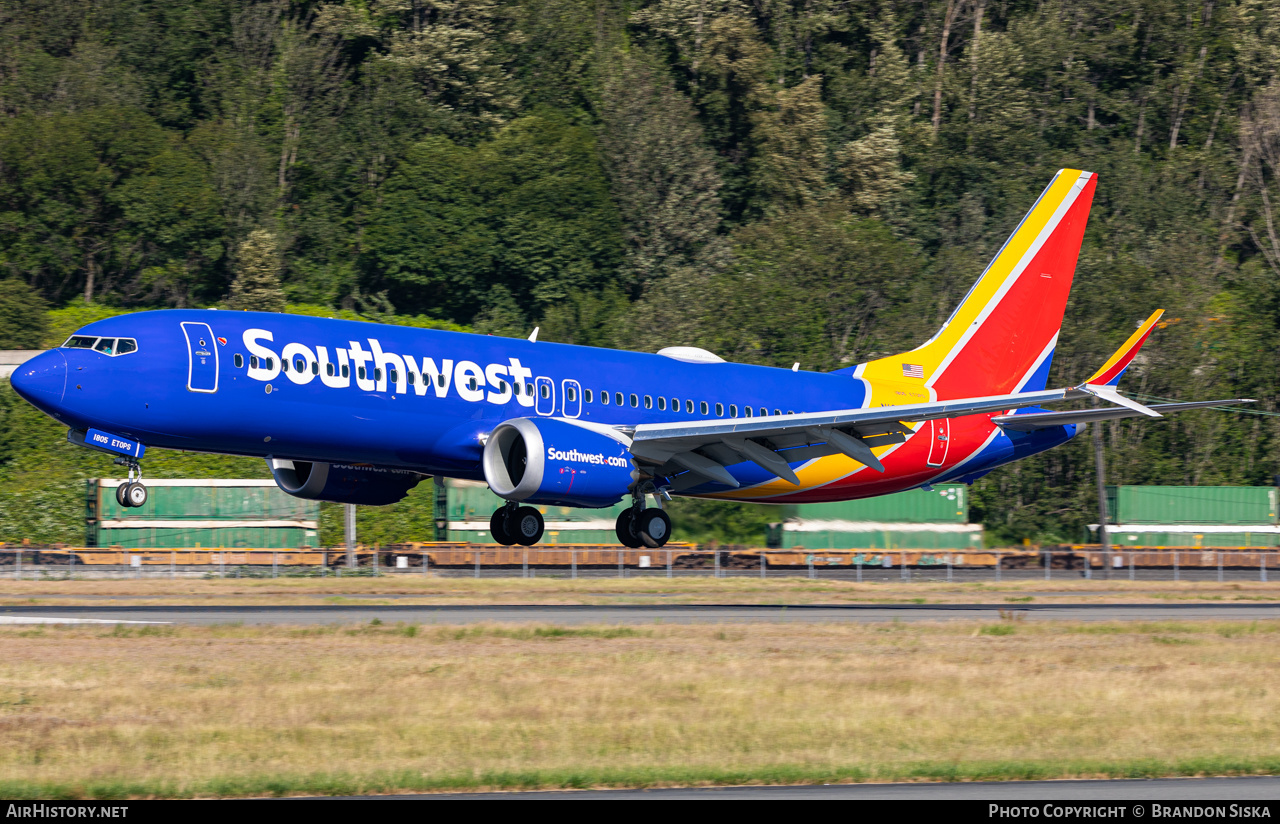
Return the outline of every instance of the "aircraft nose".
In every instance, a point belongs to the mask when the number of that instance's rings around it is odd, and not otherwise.
[[[20,396],[34,404],[60,404],[64,397],[67,373],[66,359],[61,351],[53,350],[41,354],[25,362],[16,369],[10,378],[11,385]]]

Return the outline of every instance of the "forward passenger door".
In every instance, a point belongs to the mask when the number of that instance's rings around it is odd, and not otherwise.
[[[187,387],[190,392],[213,393],[217,391],[219,371],[217,343],[208,324],[200,322],[182,322],[181,326],[186,337],[189,360],[189,365]]]

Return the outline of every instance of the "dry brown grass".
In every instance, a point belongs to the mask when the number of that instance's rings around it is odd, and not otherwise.
[[[862,583],[777,577],[762,581],[755,577],[666,579],[661,577],[569,579],[563,578],[423,578],[414,574],[377,577],[244,579],[148,579],[0,580],[0,606],[26,605],[109,604],[103,597],[120,596],[128,604],[315,604],[338,596],[407,595],[383,603],[422,604],[492,604],[743,603],[800,604],[1004,602],[1014,598],[1036,598],[1036,593],[1082,593],[1074,597],[1054,596],[1051,602],[1152,603],[1174,600],[1280,600],[1280,582],[1234,582],[1110,581],[1063,578],[979,583],[911,582]]]
[[[242,794],[489,786],[1125,774],[1280,770],[1280,718],[1273,710],[1280,659],[1275,652],[1280,623],[1092,624],[1009,623],[675,626],[557,628],[517,626],[209,627],[0,627],[0,795]]]

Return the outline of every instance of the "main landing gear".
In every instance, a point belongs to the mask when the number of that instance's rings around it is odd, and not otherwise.
[[[618,515],[615,528],[619,542],[629,548],[660,548],[668,542],[672,529],[671,519],[661,507],[661,501],[666,495],[657,489],[650,489],[659,505],[654,508],[645,508],[644,503],[645,490],[641,490],[633,494],[632,506]]]
[[[141,466],[136,460],[116,459],[114,463],[128,467],[127,481],[119,485],[116,492],[116,499],[119,505],[125,508],[140,507],[146,504],[148,497],[148,492],[141,479]],[[138,477],[135,481],[135,472]]]
[[[493,512],[490,521],[490,531],[494,541],[500,544],[509,546],[515,544],[530,546],[536,544],[544,534],[544,522],[542,514],[535,508],[528,506],[520,506],[514,502],[509,502]]]

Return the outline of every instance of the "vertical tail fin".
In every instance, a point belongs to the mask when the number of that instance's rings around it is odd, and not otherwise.
[[[926,343],[912,352],[863,364],[853,372],[872,381],[922,382],[939,400],[1044,389],[1067,301],[1096,183],[1096,175],[1086,171],[1060,170],[941,329]]]

